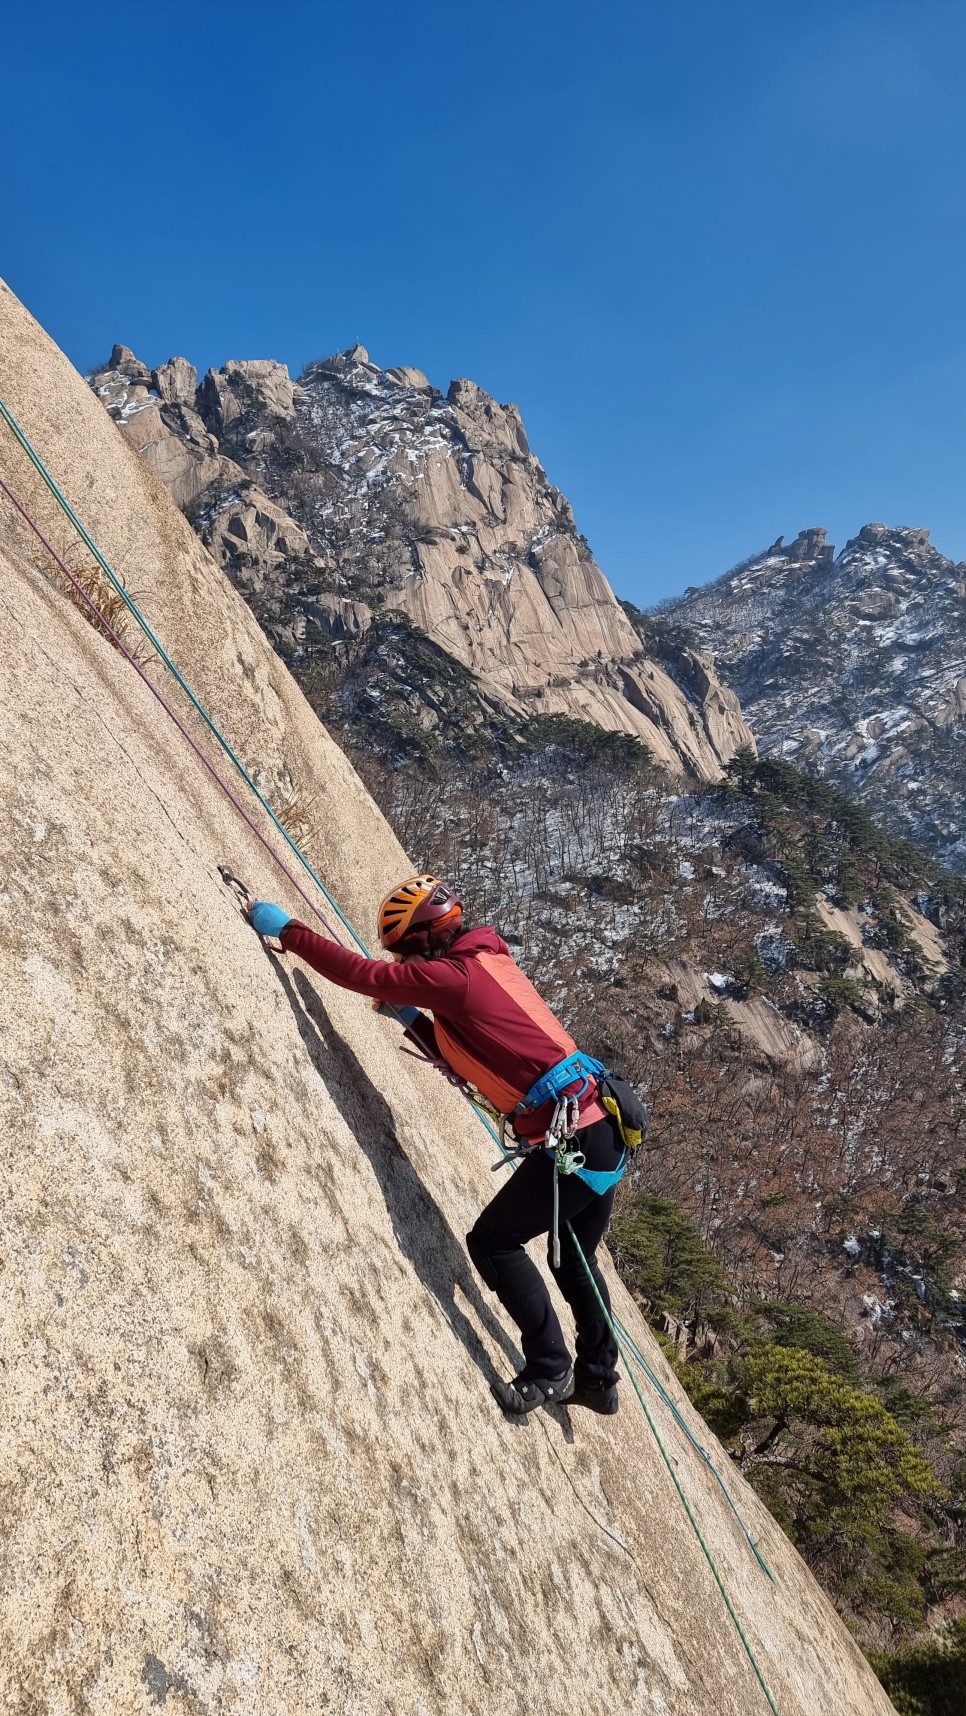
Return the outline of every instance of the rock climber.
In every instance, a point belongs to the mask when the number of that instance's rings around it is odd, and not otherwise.
[[[372,998],[377,1010],[394,1010],[420,1048],[510,1120],[523,1157],[467,1235],[469,1255],[487,1287],[493,1290],[519,1329],[525,1364],[513,1381],[492,1384],[501,1407],[513,1417],[563,1401],[609,1415],[617,1411],[617,1346],[596,1294],[610,1310],[607,1286],[596,1260],[626,1155],[620,1123],[600,1102],[597,1077],[589,1076],[575,1044],[511,956],[504,940],[491,927],[466,928],[458,895],[440,879],[422,874],[403,883],[384,898],[378,912],[378,936],[393,962],[364,957],[318,935],[271,903],[254,901],[247,908],[251,926],[339,986]],[[577,1332],[573,1363],[545,1281],[524,1248],[529,1241],[556,1228],[560,1238],[556,1262],[552,1243],[547,1257],[553,1275],[574,1316]],[[569,1114],[567,1143],[578,1166],[558,1176],[548,1131],[561,1111]],[[560,1068],[556,1085],[545,1100],[546,1076]],[[576,1236],[593,1278],[593,1286],[571,1237]],[[605,1072],[598,1061],[587,1066]]]

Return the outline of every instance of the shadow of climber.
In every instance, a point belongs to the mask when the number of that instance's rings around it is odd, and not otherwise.
[[[378,1181],[400,1253],[408,1259],[474,1363],[490,1381],[495,1373],[478,1333],[455,1299],[457,1286],[492,1340],[514,1364],[520,1357],[508,1336],[481,1297],[465,1251],[443,1213],[414,1170],[399,1141],[392,1110],[335,1027],[318,993],[301,970],[291,976],[279,960],[271,955],[271,962],[294,1015],[299,1033],[311,1061],[370,1164]]]

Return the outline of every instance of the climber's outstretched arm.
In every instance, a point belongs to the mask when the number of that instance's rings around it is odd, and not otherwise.
[[[424,1007],[452,1018],[458,1015],[468,991],[468,979],[461,966],[446,960],[415,959],[398,964],[357,954],[326,938],[319,936],[304,925],[288,917],[280,908],[256,900],[249,910],[250,921],[259,934],[279,937],[284,952],[296,954],[314,969],[341,987],[396,1005]]]

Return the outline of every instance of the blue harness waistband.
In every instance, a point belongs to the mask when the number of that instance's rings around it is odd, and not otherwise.
[[[580,1101],[589,1089],[592,1082],[606,1072],[605,1064],[577,1050],[571,1056],[557,1063],[538,1079],[513,1110],[514,1115],[541,1106],[546,1102],[557,1099],[568,1086],[581,1078],[582,1084],[578,1091],[570,1093],[574,1100]]]

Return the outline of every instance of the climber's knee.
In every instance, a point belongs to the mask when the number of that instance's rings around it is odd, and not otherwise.
[[[488,1236],[479,1220],[466,1236],[466,1244],[469,1255],[480,1276],[488,1288],[495,1290],[497,1282],[497,1273]]]

